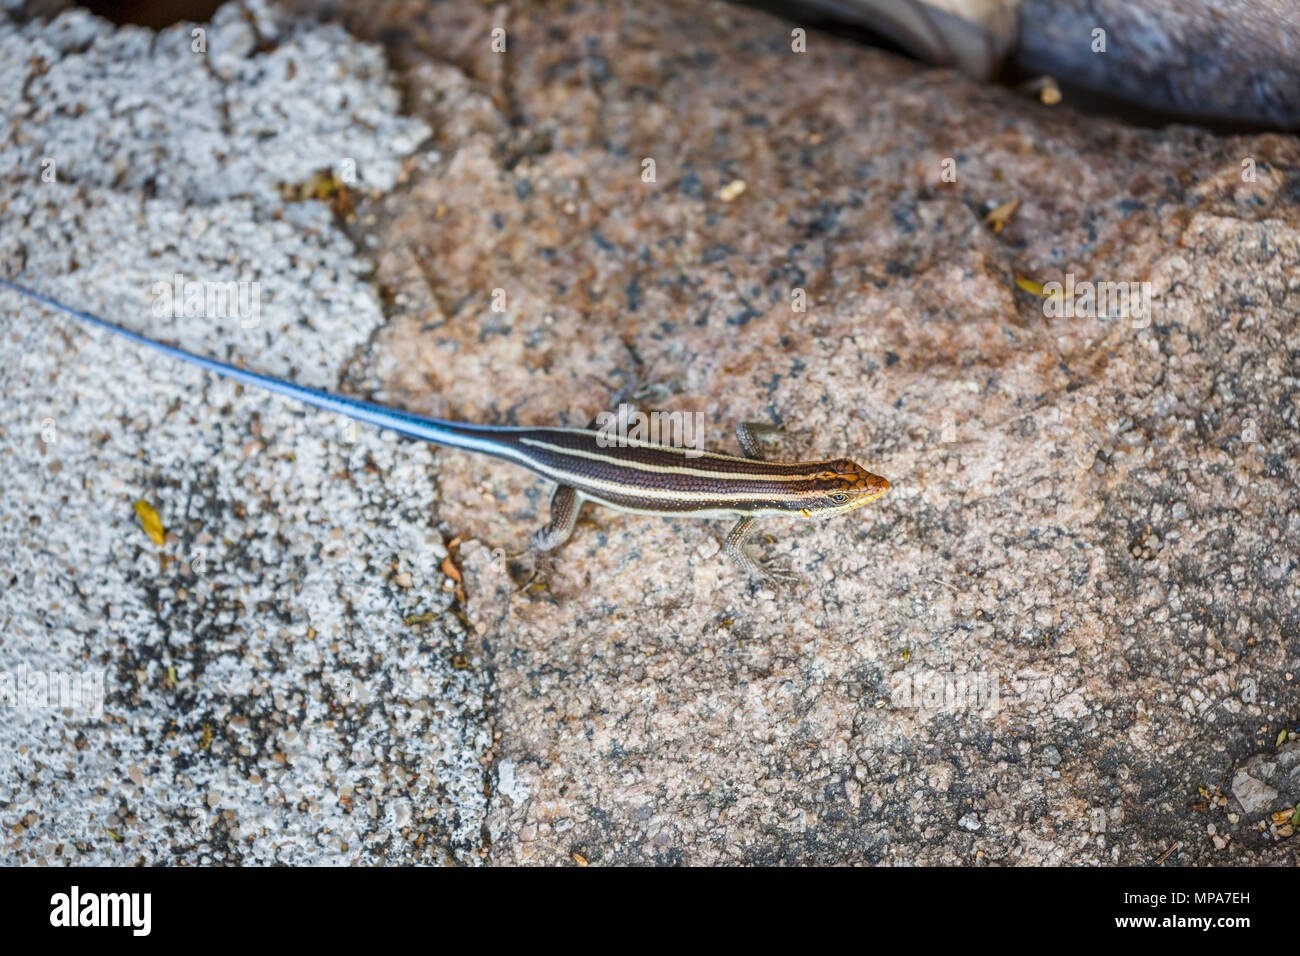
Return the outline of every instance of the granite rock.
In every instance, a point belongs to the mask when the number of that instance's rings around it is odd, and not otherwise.
[[[5,387],[3,551],[34,567],[3,599],[8,662],[96,660],[117,676],[101,722],[49,716],[2,809],[7,855],[24,860],[56,848],[42,793],[76,787],[78,854],[99,861],[127,850],[95,828],[130,820],[130,859],[447,860],[510,863],[1295,863],[1297,841],[1230,813],[1233,774],[1296,723],[1300,638],[1300,406],[1300,143],[1283,135],[1222,137],[1189,127],[1150,131],[1057,108],[815,33],[795,54],[787,22],[735,6],[678,0],[500,6],[450,2],[296,5],[386,46],[406,118],[388,118],[421,147],[342,218],[310,203],[311,226],[162,250],[164,272],[234,256],[293,299],[282,315],[263,315],[265,337],[151,321],[142,307],[123,318],[201,349],[424,411],[496,423],[584,425],[633,379],[662,385],[660,407],[704,415],[708,446],[730,450],[736,420],[784,422],[783,457],[855,457],[895,486],[874,506],[823,524],[772,522],[761,552],[805,575],[789,593],[746,581],[718,552],[726,527],[588,511],[572,540],[522,588],[510,560],[545,516],[549,488],[520,470],[359,432],[346,447],[326,434],[336,423],[106,345],[92,368],[82,332],[7,306]],[[276,221],[272,194],[149,197],[105,178],[38,204],[6,177],[4,197],[25,225],[1,250],[6,268],[49,277],[51,290],[103,311],[142,295],[125,277],[150,260],[147,209]],[[158,558],[129,507],[151,496],[181,543],[206,530],[222,552],[209,592]],[[206,793],[236,837],[168,851],[158,828]],[[301,327],[319,293],[302,282],[322,271],[362,308],[353,320]],[[336,671],[371,674],[365,722],[336,717],[324,689]],[[59,403],[60,433],[77,437],[53,476],[40,462],[39,409]],[[1090,313],[1082,283],[1137,283],[1129,317]],[[437,568],[452,538],[460,590],[443,589]],[[294,790],[291,802],[265,797],[248,773]],[[1070,288],[1071,315],[1041,293],[1052,281]],[[394,140],[359,123],[351,138],[376,148]],[[345,79],[363,47],[339,36]],[[436,615],[417,639],[401,622],[423,611]]]
[[[1016,94],[814,34],[805,53],[793,53],[788,23],[729,5],[631,2],[506,10],[465,3],[335,13],[364,35],[392,35],[413,112],[441,131],[435,166],[383,200],[379,277],[399,305],[377,339],[375,372],[406,404],[495,423],[585,423],[638,375],[668,388],[660,407],[704,414],[710,447],[731,448],[732,422],[759,418],[790,426],[780,453],[801,457],[852,455],[895,485],[874,507],[825,524],[772,524],[765,554],[804,573],[805,588],[785,594],[745,581],[718,553],[723,527],[591,512],[539,581],[520,591],[507,559],[545,517],[547,487],[525,474],[450,454],[442,465],[443,519],[463,535],[468,606],[490,652],[498,695],[498,777],[488,816],[494,862],[1293,863],[1297,845],[1227,822],[1232,768],[1298,718],[1297,336],[1300,281],[1300,145],[1283,135],[1222,137],[1192,128],[1140,129],[1028,101]],[[1090,312],[1084,283],[1136,283],[1130,317]],[[1071,315],[1039,290],[1054,281],[1070,286]],[[491,52],[493,27],[508,36],[508,53]]]
[[[0,859],[7,863],[269,864],[479,861],[486,807],[483,763],[490,749],[490,676],[466,636],[440,564],[448,551],[427,516],[437,508],[436,459],[431,452],[199,373],[5,293],[0,293],[0,701]],[[325,201],[288,202],[280,192],[349,157],[357,163],[357,191],[392,189],[405,154],[429,129],[397,111],[398,97],[381,50],[327,25],[290,26],[254,3],[224,7],[206,28],[211,63],[193,53],[187,24],[160,33],[112,26],[78,10],[20,27],[0,25],[0,261],[4,274],[147,334],[245,365],[332,389],[384,319],[363,258]],[[261,309],[195,314],[155,308],[179,276],[180,284],[241,282]],[[136,500],[158,515],[158,544],[142,530]]]

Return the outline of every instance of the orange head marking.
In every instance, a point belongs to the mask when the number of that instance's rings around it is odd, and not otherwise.
[[[814,485],[815,504],[800,510],[806,517],[824,517],[861,507],[883,496],[891,487],[887,479],[869,472],[851,460],[841,459],[823,463],[822,468],[811,477]]]

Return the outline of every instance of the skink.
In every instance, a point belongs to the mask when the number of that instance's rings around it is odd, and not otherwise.
[[[629,439],[611,439],[592,429],[486,426],[430,418],[300,385],[253,372],[169,346],[1,278],[0,286],[173,358],[232,379],[407,436],[512,462],[556,483],[547,525],[532,534],[531,547],[538,551],[552,551],[570,538],[583,502],[590,501],[619,511],[676,518],[738,518],[725,541],[725,551],[747,574],[784,581],[788,576],[757,563],[745,548],[759,519],[774,516],[821,518],[858,508],[886,494],[891,484],[848,459],[796,462],[763,461],[760,439],[772,426],[743,422],[736,426],[737,439],[746,457],[736,457]]]

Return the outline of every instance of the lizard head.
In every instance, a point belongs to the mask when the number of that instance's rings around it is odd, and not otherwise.
[[[810,479],[812,495],[811,504],[799,509],[805,517],[816,518],[826,517],[863,506],[883,496],[890,488],[889,480],[869,472],[848,458],[824,462],[820,462]]]

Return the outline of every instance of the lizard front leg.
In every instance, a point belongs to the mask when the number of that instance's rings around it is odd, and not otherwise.
[[[726,538],[724,549],[730,558],[734,561],[749,575],[788,586],[799,579],[793,572],[762,565],[748,554],[745,546],[756,530],[757,518],[745,517],[736,524]],[[785,432],[781,426],[758,422],[738,422],[736,426],[736,437],[745,457],[755,460],[765,460],[762,440]]]
[[[747,552],[746,545],[756,531],[757,519],[751,516],[741,518],[728,534],[724,544],[724,549],[728,556],[748,575],[784,586],[790,586],[798,580],[798,576],[792,572],[759,563]]]

